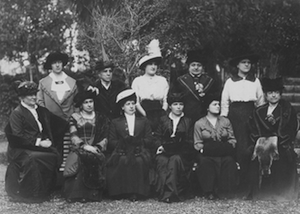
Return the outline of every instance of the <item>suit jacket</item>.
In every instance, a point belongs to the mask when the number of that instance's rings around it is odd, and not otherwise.
[[[66,79],[66,81],[70,87],[70,91],[67,91],[61,101],[59,101],[55,92],[51,90],[52,80],[53,82],[52,77],[48,76],[40,80],[39,85],[39,90],[37,94],[37,101],[38,105],[45,107],[50,111],[56,115],[68,121],[69,118],[74,111],[73,99],[77,92],[77,87],[75,79],[72,78],[68,76]]]
[[[45,139],[49,138],[52,142],[52,147],[60,150],[62,146],[62,140],[65,132],[68,127],[68,123],[64,120],[58,117],[50,112],[45,108],[40,106],[36,109],[38,116],[43,128],[42,132],[40,132],[38,125],[34,117],[30,111],[21,105],[19,105],[12,113],[10,117],[9,123],[5,129],[6,134],[11,148],[20,148],[32,150],[46,151],[49,150],[38,146],[35,146],[37,138]]]
[[[104,88],[100,80],[96,85],[99,90],[99,94],[96,96],[95,101],[95,110],[102,113],[107,116],[110,120],[119,117],[121,109],[120,108],[116,103],[116,98],[119,93],[125,89],[125,83],[122,82],[117,80],[113,80],[115,81],[112,81],[110,86],[108,89]]]
[[[130,147],[150,147],[151,145],[151,130],[149,122],[146,118],[142,117],[136,117],[135,119],[134,136],[129,138],[129,134],[127,122],[125,116],[123,116],[118,118],[111,121],[109,133],[108,148],[110,151],[114,150],[117,152],[126,152],[129,146]]]
[[[185,116],[191,118],[193,123],[205,115],[206,115],[206,109],[202,108],[204,100],[204,98],[206,94],[211,93],[217,93],[219,89],[220,88],[216,86],[215,82],[211,77],[206,74],[201,74],[201,75],[198,82],[202,84],[204,87],[203,89],[205,94],[203,97],[200,96],[195,87],[194,80],[192,76],[188,73],[181,76],[177,78],[177,80],[172,90],[174,92],[176,92],[183,93],[185,98],[185,105],[184,110]]]

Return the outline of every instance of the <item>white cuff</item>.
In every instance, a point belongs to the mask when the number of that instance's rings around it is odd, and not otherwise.
[[[40,146],[41,138],[37,138],[36,141],[35,146]]]

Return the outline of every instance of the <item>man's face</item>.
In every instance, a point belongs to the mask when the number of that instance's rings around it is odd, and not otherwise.
[[[199,62],[191,62],[189,65],[189,73],[193,75],[198,75],[202,73],[203,71],[203,65]]]
[[[101,80],[108,83],[111,82],[112,78],[112,68],[108,67],[109,68],[106,68],[101,71],[100,71],[98,75]]]

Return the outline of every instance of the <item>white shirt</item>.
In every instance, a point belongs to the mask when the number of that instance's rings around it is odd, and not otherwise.
[[[166,111],[168,107],[167,100],[167,96],[169,89],[169,85],[166,79],[167,78],[161,77],[163,76],[154,75],[153,77],[144,75],[135,78],[132,83],[132,88],[135,92],[137,96],[138,100],[139,103],[143,100],[158,100],[162,101],[162,108]]]
[[[183,113],[179,116],[174,115],[171,111],[169,114],[169,118],[172,120],[173,124],[173,131],[171,137],[174,137],[176,133],[177,126],[180,120],[180,118],[184,116],[184,113]]]
[[[135,119],[135,114],[131,115],[124,113],[127,123],[128,127],[129,134],[130,136],[134,136]]]
[[[224,88],[222,93],[221,104],[221,116],[227,116],[229,111],[229,107],[230,103],[235,102],[245,102],[254,101],[256,106],[260,106],[260,105],[264,104],[264,97],[260,81],[259,81],[256,77],[254,82],[247,80],[244,77],[242,80],[234,81],[230,78],[225,82]]]
[[[60,101],[62,100],[64,96],[66,91],[70,91],[70,87],[67,83],[65,79],[67,78],[67,76],[63,71],[61,76],[58,76],[53,73],[53,72],[48,75],[52,78],[53,82],[52,80],[51,90],[56,92],[58,100]],[[60,82],[59,83],[59,84],[56,83]]]
[[[278,103],[277,103],[274,105],[269,104],[267,112],[267,116],[268,115],[272,114],[275,108],[277,107]]]

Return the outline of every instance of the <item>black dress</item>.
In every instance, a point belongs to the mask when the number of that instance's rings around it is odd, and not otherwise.
[[[183,200],[187,193],[187,191],[190,185],[190,177],[195,155],[195,150],[193,149],[191,127],[191,120],[185,116],[181,117],[178,123],[174,137],[171,137],[173,132],[173,124],[172,119],[168,116],[163,116],[160,121],[159,126],[155,134],[157,139],[156,145],[157,147],[161,146],[164,148],[164,152],[160,154],[156,155],[155,159],[156,165],[156,171],[158,176],[156,184],[156,191],[160,200],[165,201],[169,200],[170,202]]]
[[[151,160],[149,151],[147,149],[151,142],[151,129],[148,120],[143,117],[136,117],[135,119],[134,136],[129,136],[128,125],[125,116],[112,120],[110,127],[109,136],[108,149],[114,151],[107,162],[107,185],[109,196],[118,196],[134,194],[138,196],[148,197],[150,189],[149,174],[150,162]]]

